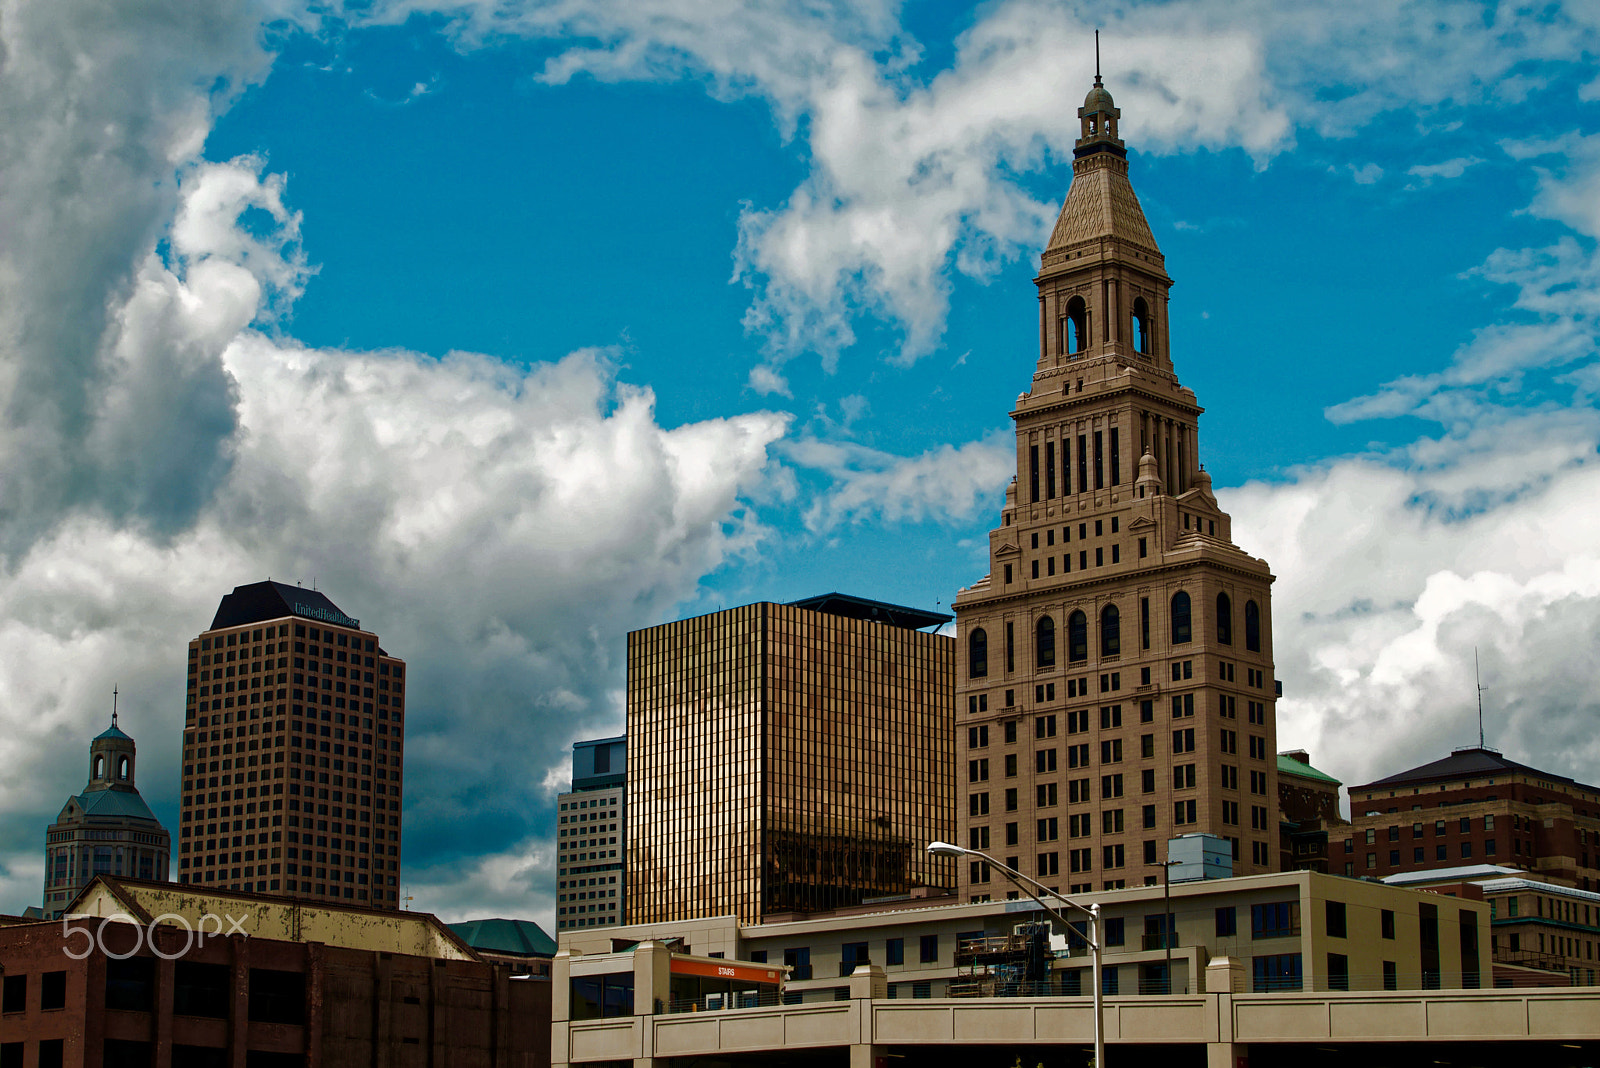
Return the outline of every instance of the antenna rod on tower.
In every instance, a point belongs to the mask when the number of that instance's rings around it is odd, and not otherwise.
[[[118,696],[118,689],[114,684],[113,697],[113,708],[112,727],[117,726],[118,716],[117,706]]]
[[[1101,70],[1099,40],[1099,32],[1096,28],[1095,33],[1096,78],[1096,85],[1100,84],[1101,78]]]
[[[1479,671],[1479,663],[1477,646],[1474,650],[1475,680],[1475,686],[1477,694],[1479,735],[1480,739],[1480,749],[1485,746],[1483,718],[1482,694],[1485,688],[1481,686],[1481,677]]]

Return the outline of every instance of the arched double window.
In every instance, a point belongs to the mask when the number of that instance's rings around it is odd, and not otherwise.
[[[1100,624],[1101,656],[1106,657],[1120,656],[1120,614],[1116,605],[1107,605],[1102,611]]]
[[[1088,648],[1087,622],[1085,613],[1081,611],[1075,611],[1069,616],[1068,625],[1068,653],[1070,662],[1078,662],[1087,660]]]
[[[1134,301],[1132,316],[1133,343],[1136,352],[1149,356],[1153,350],[1150,315],[1147,302],[1141,297]]]
[[[1086,303],[1081,296],[1074,296],[1067,302],[1064,321],[1066,353],[1075,355],[1083,352],[1087,348],[1088,316]]]
[[[1248,600],[1245,605],[1244,614],[1245,642],[1247,650],[1254,652],[1261,652],[1260,615],[1257,603],[1252,600]]]
[[[1191,610],[1191,600],[1187,592],[1180,591],[1171,598],[1171,643],[1176,644],[1189,643],[1192,639]]]
[[[1226,593],[1219,593],[1217,597],[1216,606],[1217,617],[1216,624],[1217,639],[1220,644],[1232,645],[1232,628],[1231,601]]]
[[[1050,616],[1042,616],[1036,624],[1035,645],[1036,668],[1052,667],[1056,664],[1055,651],[1055,624]]]
[[[982,628],[975,628],[969,635],[968,663],[969,669],[969,678],[987,677],[987,638],[986,631]]]

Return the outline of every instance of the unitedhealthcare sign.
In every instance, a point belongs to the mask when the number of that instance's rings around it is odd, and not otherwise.
[[[308,618],[349,627],[353,629],[360,629],[359,620],[344,615],[338,611],[316,606],[311,606],[297,602],[292,606],[295,614]]]

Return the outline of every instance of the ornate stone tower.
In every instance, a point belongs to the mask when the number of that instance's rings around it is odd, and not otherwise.
[[[47,832],[43,912],[53,919],[95,875],[165,881],[168,877],[170,837],[143,800],[135,784],[136,747],[133,739],[120,729],[114,709],[110,726],[91,741],[88,781],[82,793],[71,797]]]
[[[1016,403],[1017,476],[1007,490],[1001,526],[991,532],[991,573],[958,595],[958,747],[962,753],[961,840],[1066,893],[1159,883],[1170,837],[1201,831],[1225,837],[1234,845],[1236,875],[1275,869],[1278,823],[1269,568],[1232,544],[1230,517],[1219,508],[1199,459],[1197,398],[1177,380],[1170,356],[1165,262],[1131,185],[1117,109],[1098,75],[1083,105],[1070,188],[1037,275],[1041,345],[1031,386]],[[1012,890],[989,866],[972,862],[961,870],[962,892],[977,900]]]

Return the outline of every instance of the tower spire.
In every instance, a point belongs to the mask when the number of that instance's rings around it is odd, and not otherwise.
[[[1095,56],[1096,62],[1095,85],[1098,86],[1102,85],[1099,39],[1099,31],[1097,27],[1095,31]]]
[[[114,684],[113,697],[113,713],[111,719],[111,725],[115,728],[118,724],[118,713],[117,709],[118,695],[118,689]]]

